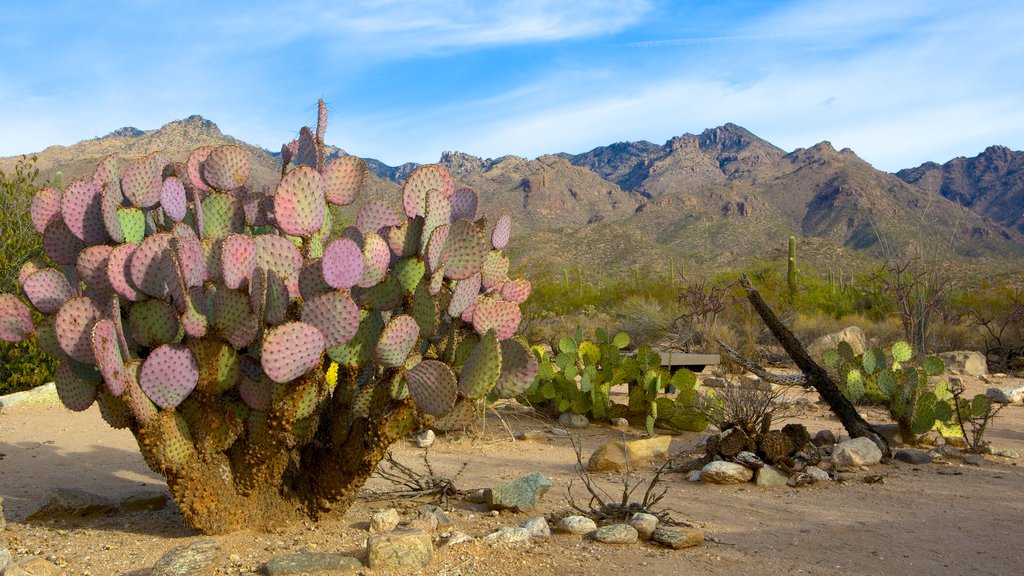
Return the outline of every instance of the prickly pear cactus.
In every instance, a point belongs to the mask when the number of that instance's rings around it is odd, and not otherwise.
[[[394,205],[373,198],[361,204],[353,227],[332,238],[332,207],[355,203],[368,175],[364,161],[350,156],[326,161],[323,140],[327,115],[322,108],[315,135],[307,128],[282,150],[282,176],[272,191],[249,188],[249,154],[237,146],[199,147],[181,164],[157,152],[128,163],[109,156],[89,177],[70,183],[64,191],[44,188],[32,204],[31,216],[51,264],[27,263],[18,283],[27,302],[11,294],[0,294],[0,340],[36,338],[43,349],[63,361],[55,379],[59,397],[70,410],[86,410],[96,401],[109,424],[132,430],[150,467],[164,474],[190,526],[213,532],[230,530],[252,521],[248,497],[294,499],[308,515],[345,507],[389,444],[428,422],[465,419],[485,396],[515,397],[533,383],[538,361],[515,336],[530,285],[524,278],[508,278],[508,260],[502,253],[512,228],[506,215],[491,226],[477,214],[477,196],[469,189],[458,189],[444,167],[424,166],[411,173]],[[35,326],[30,304],[44,319]]]

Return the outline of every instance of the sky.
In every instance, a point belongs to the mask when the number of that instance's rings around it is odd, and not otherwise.
[[[828,139],[837,150],[848,147],[879,169],[890,171],[977,154],[994,143],[1024,150],[1024,3],[1017,0],[789,0],[785,1],[543,0],[472,1],[468,0],[263,1],[53,0],[44,2],[7,2],[0,16],[0,157],[35,152],[54,144],[68,145],[130,125],[147,131],[196,113],[216,123],[225,134],[274,150],[316,120],[316,101],[323,97],[331,113],[326,140],[348,152],[392,164],[437,161],[443,150],[458,150],[486,158],[512,154],[531,158],[554,152],[580,153],[615,142],[645,140],[657,142],[733,122],[789,152]]]

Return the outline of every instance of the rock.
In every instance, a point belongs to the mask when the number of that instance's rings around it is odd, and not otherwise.
[[[721,461],[716,461],[708,464],[700,471],[700,477],[703,482],[714,484],[740,484],[750,481],[753,477],[753,471],[745,466],[731,462]]]
[[[8,549],[2,545],[0,545],[0,575],[3,575],[6,571],[11,561],[11,555]]]
[[[396,529],[401,519],[398,512],[394,507],[382,510],[378,510],[372,514],[369,523],[369,533],[375,533],[389,532]]]
[[[411,529],[400,529],[380,534],[371,535],[367,541],[367,565],[372,569],[416,569],[426,567],[432,559],[433,553],[431,538],[429,534],[421,530]]]
[[[804,473],[811,477],[815,482],[821,482],[830,481],[831,479],[830,475],[825,471],[815,466],[809,466],[805,468]]]
[[[669,457],[670,436],[656,436],[652,437],[629,441],[617,440],[608,442],[593,453],[588,460],[587,471],[592,472],[615,471],[624,472],[627,468],[627,459],[629,467],[635,470],[638,465]]]
[[[664,546],[675,549],[680,549],[697,546],[702,546],[704,541],[704,532],[699,529],[676,528],[671,530],[663,528],[658,528],[653,532],[651,540]]]
[[[647,513],[635,513],[629,519],[628,524],[637,530],[640,540],[650,540],[654,531],[656,530],[659,524],[659,519],[655,515]]]
[[[543,496],[552,485],[551,481],[540,472],[535,472],[529,475],[485,491],[486,502],[490,508],[495,510],[508,509],[519,512],[529,511],[535,507]]]
[[[487,495],[488,489],[482,488],[468,490],[464,495],[463,500],[468,503],[479,504],[487,504]]]
[[[772,391],[772,384],[755,375],[744,374],[740,376],[738,380],[740,389],[770,392]]]
[[[692,470],[689,474],[687,479],[691,482],[701,482],[701,470]]]
[[[618,523],[601,527],[587,535],[594,541],[606,544],[632,544],[637,542],[639,538],[638,531],[633,527],[627,524]]]
[[[706,377],[701,379],[701,384],[706,387],[713,388],[724,388],[730,386],[730,383],[726,379],[717,377]]]
[[[953,436],[948,437],[944,437],[946,444],[954,447],[960,449],[965,449],[969,448],[967,441],[963,437]]]
[[[993,455],[1005,458],[1016,459],[1020,457],[1019,453],[1013,450],[1004,449],[993,451]]]
[[[79,490],[58,488],[51,493],[35,512],[31,513],[26,519],[28,522],[59,521],[75,521],[116,514],[119,506],[111,499],[91,493]]]
[[[975,351],[953,351],[938,354],[938,357],[944,362],[947,371],[956,371],[966,375],[977,376],[982,376],[988,374],[987,361],[984,355]]]
[[[308,552],[301,552],[282,555],[274,557],[262,566],[262,573],[267,576],[276,576],[310,574],[323,571],[348,571],[355,572],[363,569],[363,564],[356,558],[338,553]]]
[[[976,466],[981,466],[984,462],[984,458],[979,454],[968,454],[963,456],[963,462],[966,464]]]
[[[910,464],[918,465],[923,464],[927,464],[932,462],[932,457],[930,453],[926,451],[915,449],[904,448],[904,449],[897,450],[893,456],[894,459]]]
[[[873,427],[879,434],[885,438],[890,447],[895,446],[902,445],[902,437],[900,433],[899,428],[896,424],[874,424]]]
[[[434,431],[430,429],[426,429],[412,437],[417,447],[427,449],[435,442],[436,437]]]
[[[566,429],[559,427],[554,427],[549,430],[552,435],[566,437],[570,434]]]
[[[536,516],[534,517],[528,518],[521,523],[520,527],[525,528],[531,537],[540,538],[551,536],[551,531],[546,519],[542,516]]]
[[[9,407],[19,404],[37,403],[41,404],[56,403],[60,402],[54,383],[50,383],[28,390],[0,396],[0,412]]]
[[[1012,404],[1021,403],[1024,398],[1024,386],[1020,387],[1006,388],[991,387],[987,389],[985,394],[993,403],[1006,404]]]
[[[554,530],[559,533],[565,533],[581,535],[589,533],[597,529],[595,521],[587,517],[581,516],[567,516],[558,521]]]
[[[167,552],[155,563],[150,572],[150,576],[188,576],[202,574],[220,552],[220,546],[215,540],[208,538],[201,538],[190,543],[173,548]]]
[[[416,515],[410,522],[416,521],[422,524],[431,526],[430,530],[436,530],[445,531],[454,528],[454,523],[448,515],[439,507],[435,505],[424,505],[416,509]],[[408,527],[416,527],[411,525]]]
[[[926,446],[938,446],[946,443],[939,430],[932,430],[925,433],[918,437],[918,444]]]
[[[787,485],[790,475],[782,470],[773,466],[765,466],[756,471],[756,485],[762,487],[778,487]]]
[[[147,511],[156,511],[166,508],[169,500],[169,494],[163,490],[140,490],[131,493],[120,500],[119,508],[122,513],[133,513]]]
[[[935,456],[945,459],[944,458],[960,457],[961,453],[960,449],[950,444],[942,444],[931,449],[929,452],[934,455],[933,460],[934,462]]]
[[[471,542],[475,539],[461,531],[456,529],[447,534],[443,541],[443,546],[452,546],[469,542]]]
[[[546,432],[539,430],[526,430],[517,435],[517,440],[533,442],[542,442],[547,440],[548,436]]]
[[[813,445],[820,447],[833,445],[837,443],[837,439],[832,430],[826,429],[817,432],[812,439]]]
[[[847,342],[852,349],[854,354],[860,354],[865,350],[866,344],[866,339],[863,330],[857,326],[850,326],[838,332],[826,335],[815,339],[808,347],[808,353],[817,360],[821,360],[825,351],[837,348],[839,342]]]
[[[732,459],[737,463],[741,464],[749,468],[756,470],[764,466],[764,462],[755,454],[753,452],[745,451],[741,451]]]
[[[619,428],[629,428],[630,425],[628,420],[625,418],[613,418],[610,422],[612,427]]]
[[[65,576],[64,570],[52,563],[40,557],[32,557],[8,566],[6,572],[0,572],[6,576]]]
[[[580,414],[576,414],[569,412],[564,412],[559,417],[559,422],[564,428],[571,429],[581,429],[589,426],[589,421],[585,415]]]
[[[837,444],[832,455],[832,462],[834,466],[838,468],[851,467],[857,467],[878,464],[881,460],[882,454],[879,448],[869,439],[865,437],[858,437]]]
[[[502,527],[489,534],[482,539],[482,542],[493,545],[498,544],[514,545],[515,544],[529,544],[531,537],[530,531],[526,528],[522,527]]]

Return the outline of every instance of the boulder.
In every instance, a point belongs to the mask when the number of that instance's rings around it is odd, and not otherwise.
[[[389,532],[397,527],[401,519],[396,508],[387,508],[389,509],[379,510],[372,514],[369,523],[369,533],[380,533]]]
[[[938,354],[938,356],[944,363],[947,371],[959,373],[974,376],[982,376],[988,374],[987,361],[984,355],[975,351],[951,351]]]
[[[764,466],[757,470],[756,477],[756,485],[760,487],[777,487],[786,486],[791,475],[774,466]]]
[[[559,423],[564,427],[568,429],[581,429],[589,426],[589,421],[585,415],[568,412],[564,412],[559,417]]]
[[[1016,404],[1021,403],[1024,398],[1024,386],[1012,388],[1005,388],[991,387],[986,390],[985,394],[993,403],[1004,404]]]
[[[818,360],[821,360],[825,351],[836,348],[840,342],[847,342],[850,346],[855,354],[860,354],[866,349],[866,339],[863,330],[857,326],[850,326],[838,332],[819,337],[812,342],[808,348],[809,355]]]
[[[314,574],[318,572],[330,571],[334,574],[338,571],[353,572],[363,570],[363,564],[356,558],[340,553],[310,552],[301,552],[275,556],[262,567],[262,573],[266,576],[278,576]]]
[[[857,437],[837,444],[832,455],[832,462],[834,466],[838,468],[849,467],[855,467],[878,464],[881,460],[882,454],[876,443],[865,437]]]
[[[824,446],[830,446],[837,443],[837,438],[831,429],[824,429],[818,431],[814,436],[812,440],[815,446],[821,447]]]
[[[657,516],[647,513],[634,513],[629,519],[628,524],[637,530],[640,539],[645,540],[650,540],[652,535],[659,525],[659,520]]]
[[[531,510],[537,505],[543,496],[552,485],[551,480],[539,472],[535,472],[529,475],[485,491],[486,502],[492,510],[508,509],[518,512],[523,512]]]
[[[386,569],[418,569],[426,567],[433,558],[433,550],[431,536],[422,530],[412,529],[399,529],[393,531],[370,536],[367,542],[367,565],[373,570]]]
[[[56,565],[40,557],[36,556],[25,559],[7,567],[6,572],[1,573],[7,576],[65,576],[65,571]]]
[[[618,523],[601,527],[587,535],[589,538],[597,542],[608,544],[633,544],[637,542],[639,538],[639,533],[635,528],[627,524]]]
[[[697,546],[702,546],[704,541],[704,533],[701,529],[681,528],[671,529],[659,528],[653,532],[651,540],[655,542],[673,549],[680,549]]]
[[[149,573],[152,576],[189,576],[202,573],[209,567],[220,552],[221,548],[217,541],[210,538],[202,538],[187,544],[175,547],[164,554],[154,565]]]
[[[100,516],[115,515],[119,509],[118,503],[106,497],[80,490],[59,488],[52,492],[40,506],[25,519],[29,522],[60,521],[79,521]]]
[[[589,533],[597,529],[595,521],[587,517],[581,516],[567,516],[558,521],[555,530],[559,533],[565,533],[581,535]]]
[[[615,471],[622,472],[626,471],[627,464],[634,469],[639,465],[662,459],[668,459],[671,436],[656,436],[654,437],[628,441],[617,440],[608,442],[593,453],[589,459],[587,468],[589,472]]]
[[[703,482],[714,484],[741,484],[750,481],[753,477],[753,470],[737,463],[722,461],[716,461],[708,464],[701,470],[700,477]]]
[[[436,439],[434,431],[430,429],[427,429],[413,436],[413,441],[417,447],[426,449],[433,445]]]
[[[521,522],[520,527],[525,528],[529,533],[531,537],[538,537],[543,538],[551,535],[551,531],[546,519],[542,516],[533,516]]]
[[[508,545],[523,544],[528,544],[531,540],[531,534],[528,528],[521,527],[502,527],[492,532],[483,538],[481,541],[487,544],[504,544]]]

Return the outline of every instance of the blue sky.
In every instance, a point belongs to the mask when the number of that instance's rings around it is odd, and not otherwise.
[[[829,139],[836,148],[849,147],[880,169],[892,171],[924,162],[976,155],[991,143],[1024,149],[1024,2],[1016,1],[684,1],[640,0],[510,1],[426,0],[185,2],[60,0],[5,3],[0,19],[0,157],[101,136],[125,125],[148,130],[196,113],[216,122],[223,132],[274,150],[316,118],[316,99],[323,97],[333,112],[326,139],[351,153],[390,163],[436,161],[443,150],[459,150],[485,157],[513,154],[529,157],[560,151],[578,153],[612,142],[646,139],[660,144],[672,137],[733,121],[788,151]]]

